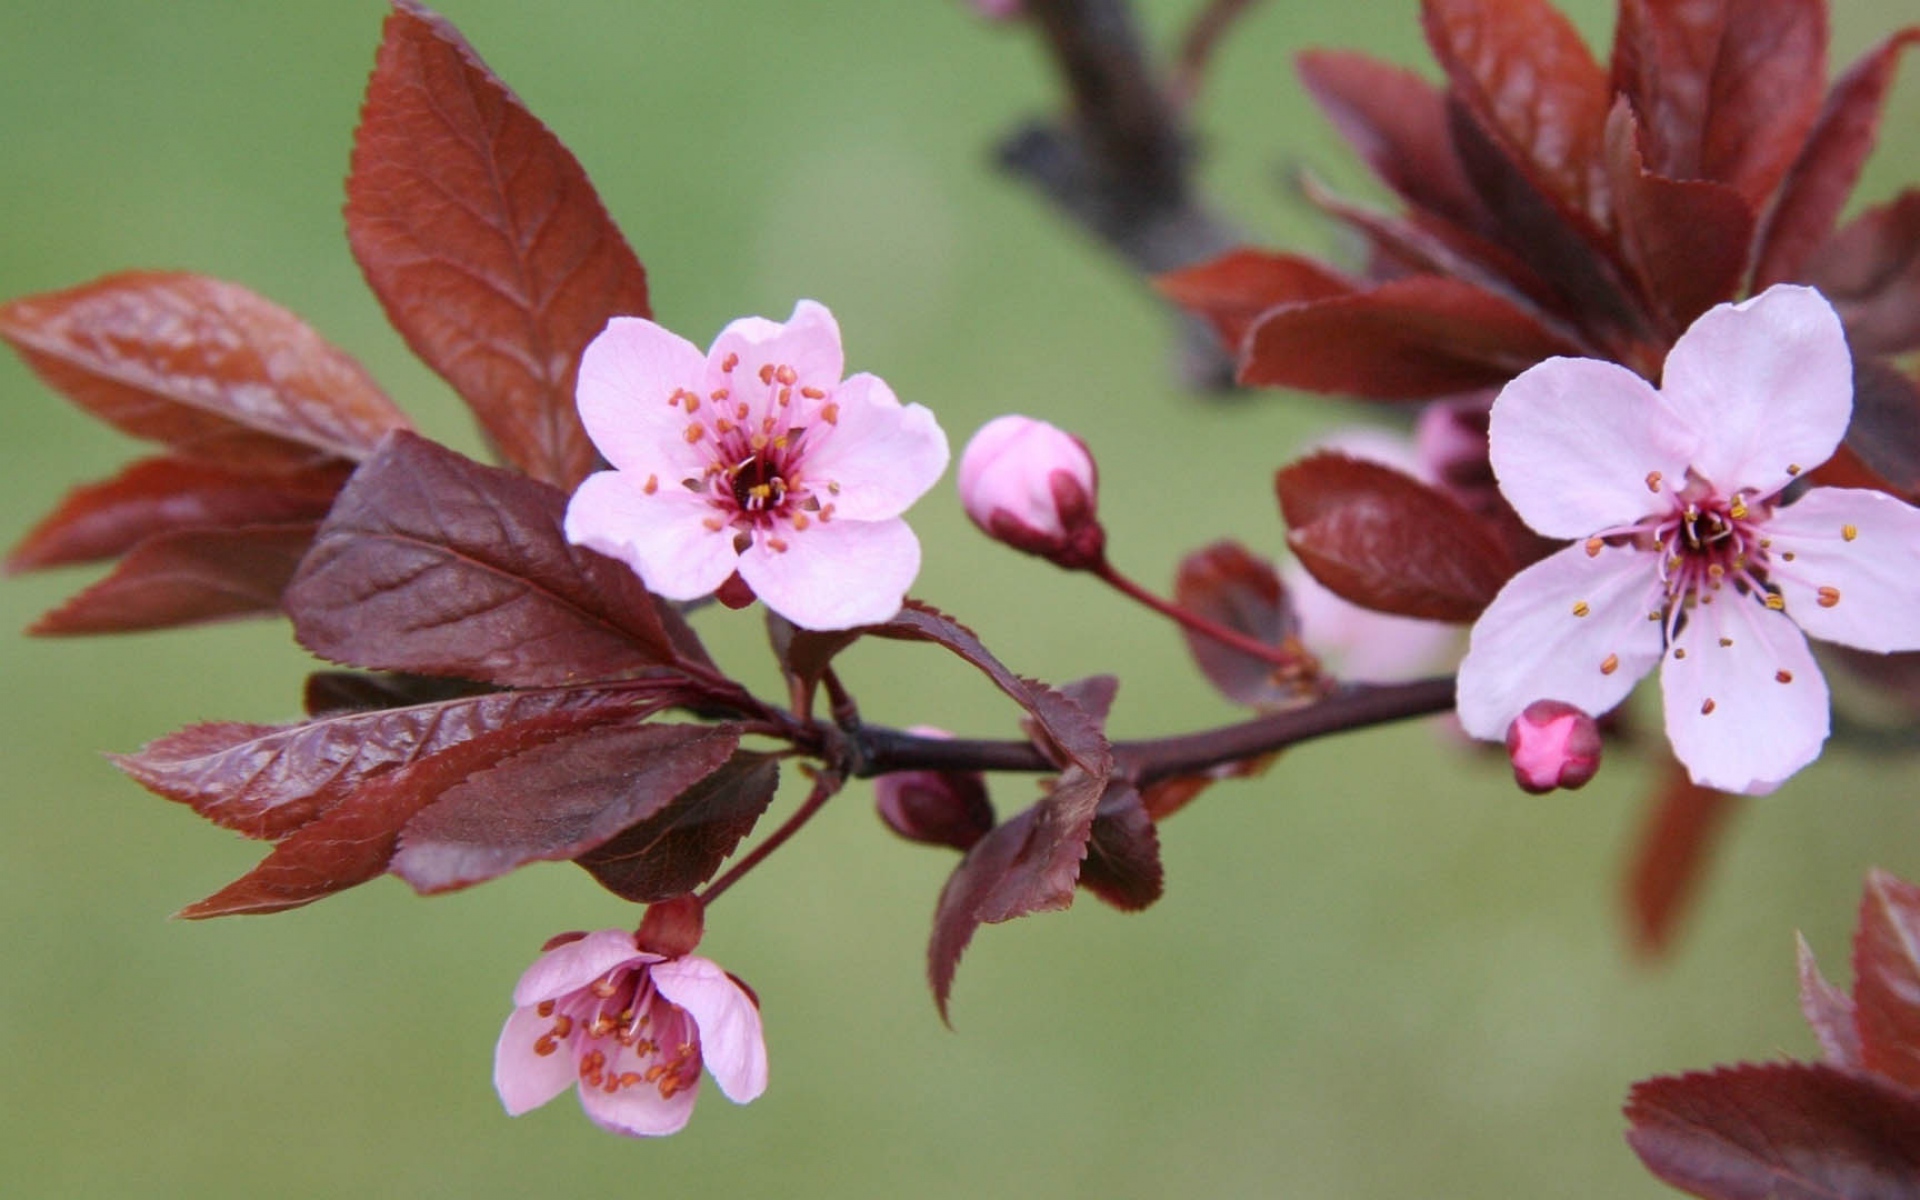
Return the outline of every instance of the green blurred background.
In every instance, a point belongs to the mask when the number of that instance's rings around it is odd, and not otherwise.
[[[1094,903],[981,933],[959,976],[953,1033],[940,1026],[922,980],[927,919],[952,857],[891,840],[857,787],[714,912],[706,948],[762,996],[775,1073],[763,1100],[737,1111],[710,1089],[690,1129],[662,1143],[629,1142],[594,1131],[569,1097],[517,1122],[502,1115],[489,1083],[491,1050],[513,981],[551,932],[626,923],[635,915],[570,867],[548,866],[429,904],[386,879],[291,915],[191,924],[166,915],[242,873],[261,851],[123,781],[101,758],[198,719],[291,720],[307,661],[279,623],[63,643],[4,638],[0,809],[0,1191],[10,1196],[501,1195],[636,1188],[652,1195],[1657,1196],[1624,1144],[1618,1107],[1635,1077],[1728,1061],[1814,1053],[1794,1001],[1792,930],[1803,929],[1839,977],[1857,888],[1869,864],[1920,874],[1910,766],[1831,757],[1745,815],[1673,960],[1649,969],[1628,955],[1614,897],[1648,774],[1623,759],[1578,795],[1530,799],[1428,724],[1338,739],[1294,752],[1261,781],[1221,787],[1164,829],[1169,895],[1146,914],[1123,916]],[[1055,98],[1036,45],[945,0],[821,4],[750,0],[446,0],[447,14],[582,160],[651,272],[658,317],[699,343],[741,313],[783,317],[799,295],[828,301],[847,331],[849,361],[938,412],[956,447],[990,415],[1025,410],[1082,432],[1099,456],[1116,561],[1158,583],[1185,551],[1222,535],[1279,548],[1269,474],[1298,444],[1357,410],[1296,397],[1202,404],[1171,383],[1164,316],[1122,270],[985,166],[992,139]],[[306,4],[11,2],[0,25],[0,295],[56,289],[130,266],[189,268],[239,281],[296,310],[362,361],[437,436],[474,448],[460,408],[387,327],[346,252],[339,213],[350,135],[384,11],[372,0]],[[928,553],[917,593],[964,617],[1016,669],[1057,681],[1108,669],[1125,676],[1113,728],[1122,737],[1192,728],[1234,717],[1198,680],[1171,630],[1081,581],[987,544],[943,487],[913,514]],[[1305,45],[1355,46],[1424,65],[1411,4],[1271,3],[1257,9],[1224,49],[1200,113],[1209,185],[1256,237],[1325,250],[1328,232],[1282,185],[1287,168],[1309,162],[1343,187],[1366,183],[1304,101],[1287,59]],[[11,540],[71,485],[111,473],[133,447],[52,397],[11,357],[0,363],[0,529]],[[844,673],[871,717],[1008,736],[1015,716],[980,679],[932,650],[874,646],[850,654]],[[1920,80],[1908,79],[1862,195],[1886,197],[1920,149]],[[768,679],[756,618],[712,611],[699,624],[723,658],[756,682]],[[1839,2],[1835,52],[1848,59],[1912,8],[1904,0]],[[0,623],[15,631],[86,578],[60,572],[0,588]],[[1192,4],[1161,1],[1145,13],[1164,46]],[[1608,5],[1583,0],[1575,16],[1595,40],[1609,33]],[[1016,778],[1001,785],[1003,811],[1031,794]]]

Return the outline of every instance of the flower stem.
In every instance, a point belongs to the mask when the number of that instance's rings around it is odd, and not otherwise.
[[[1297,651],[1267,643],[1212,621],[1148,591],[1104,561],[1090,571],[1117,590],[1193,632],[1288,671],[1297,671],[1307,664]]]
[[[822,773],[814,777],[814,785],[807,798],[795,812],[776,830],[735,863],[728,871],[709,885],[699,896],[702,906],[709,905],[795,834],[839,791],[842,781],[830,774]]]

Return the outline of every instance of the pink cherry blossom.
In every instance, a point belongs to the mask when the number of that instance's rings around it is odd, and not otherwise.
[[[1503,390],[1491,413],[1491,459],[1501,489],[1518,514],[1539,533],[1574,543],[1514,576],[1477,621],[1458,678],[1458,714],[1475,737],[1499,740],[1515,717],[1535,699],[1559,699],[1597,716],[1615,706],[1658,665],[1669,740],[1697,783],[1727,792],[1768,792],[1818,755],[1829,729],[1829,695],[1806,636],[1879,653],[1920,648],[1920,511],[1876,491],[1791,486],[1833,453],[1851,420],[1852,365],[1842,326],[1830,305],[1813,289],[1781,285],[1738,305],[1720,305],[1699,318],[1669,353],[1660,389],[1612,362],[1551,358],[1520,375]]]
[[[950,458],[947,441],[929,409],[902,405],[883,381],[866,373],[844,379],[839,327],[826,307],[803,299],[785,324],[751,316],[727,325],[707,353],[650,320],[616,317],[583,353],[575,399],[589,436],[614,468],[584,480],[569,505],[565,526],[568,539],[629,563],[653,592],[673,601],[707,596],[737,574],[767,606],[805,629],[836,629],[883,621],[897,613],[921,563],[919,543],[900,515],[938,480]]]
[[[1099,561],[1104,548],[1104,532],[1097,518],[1098,467],[1080,439],[1044,421],[1019,415],[1004,415],[991,420],[974,435],[963,452],[957,478],[959,494],[968,517],[984,532],[1009,546],[1046,558],[1068,569],[1083,569]]]
[[[515,1010],[506,1023],[496,1049],[494,1084],[508,1112],[516,1116],[544,1104],[575,1083],[586,1115],[606,1130],[633,1136],[661,1136],[679,1131],[691,1117],[703,1062],[727,1098],[742,1105],[760,1096],[767,1085],[767,1059],[757,1003],[747,990],[713,962],[690,954],[674,957],[639,950],[631,931],[605,929],[550,946],[523,976],[514,991]]]

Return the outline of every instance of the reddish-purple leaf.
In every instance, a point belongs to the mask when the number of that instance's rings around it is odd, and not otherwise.
[[[1298,622],[1277,572],[1269,560],[1254,555],[1237,542],[1219,541],[1186,556],[1178,566],[1173,598],[1182,608],[1277,649],[1298,636]],[[1204,676],[1229,700],[1256,708],[1283,705],[1300,700],[1300,689],[1279,678],[1275,664],[1190,631],[1184,631],[1187,647]]]
[[[658,812],[575,859],[607,889],[630,901],[647,904],[694,890],[708,880],[773,801],[778,786],[778,761],[771,755],[737,752],[723,767],[678,795]]]
[[[561,527],[567,497],[554,487],[498,468],[486,467],[425,439],[400,433],[385,444],[343,490],[285,598],[299,641],[321,657],[364,668],[460,676],[508,686],[537,687],[625,677],[677,661],[654,599],[627,566],[566,542]]]
[[[1866,54],[1835,83],[1758,234],[1753,290],[1799,277],[1818,248],[1828,239],[1877,137],[1878,127],[1902,51],[1920,42],[1920,26],[1910,26],[1895,33]]]
[[[122,555],[150,536],[187,529],[226,529],[258,525],[319,524],[353,468],[346,461],[334,461],[290,473],[269,475],[241,472],[170,456],[136,460],[111,479],[75,489],[19,542],[6,559],[5,570],[11,572],[102,560]]]
[[[1629,858],[1624,881],[1624,899],[1632,946],[1643,955],[1658,956],[1667,950],[1699,890],[1730,819],[1739,811],[1739,798],[1695,784],[1680,764],[1668,761],[1657,794],[1652,797]]]
[[[309,717],[316,718],[436,703],[494,693],[494,687],[465,680],[401,674],[378,674],[342,671],[318,671],[308,675],[303,691],[303,707]]]
[[[1493,530],[1452,498],[1391,468],[1325,451],[1286,467],[1275,477],[1280,504],[1289,529],[1288,543],[1305,568],[1331,591],[1363,607],[1404,616],[1455,622],[1471,622],[1517,569],[1509,550]]]
[[[644,270],[603,207],[577,160],[492,72],[449,22],[411,0],[395,0],[369,84],[354,145],[346,211],[350,246],[372,289],[409,345],[466,400],[503,456],[537,478],[570,489],[595,467],[596,455],[573,406],[573,389],[580,353],[613,315],[650,315]]]
[[[1247,331],[1260,315],[1275,307],[1353,294],[1356,286],[1325,266],[1299,256],[1242,248],[1210,261],[1156,276],[1154,286],[1171,301],[1211,323],[1224,345],[1238,353]]]
[[[406,824],[390,869],[424,895],[481,883],[535,861],[562,861],[585,854],[662,811],[679,795],[720,769],[736,750],[741,732],[736,726],[676,724],[597,728],[527,751],[463,781]]]
[[[1870,872],[1861,903],[1854,948],[1854,997],[1863,1064],[1867,1069],[1892,1078],[1912,1088],[1920,1086],[1920,889],[1878,869]]]
[[[1416,276],[1386,282],[1363,293],[1290,305],[1264,313],[1245,334],[1240,371],[1241,383],[1356,395],[1380,399],[1413,399],[1497,386],[1543,358],[1570,351],[1568,346],[1512,301],[1456,279]]]
[[[250,472],[310,465],[328,458],[358,459],[367,455],[386,432],[410,425],[360,367],[294,315],[238,285],[192,274],[128,272],[65,291],[19,299],[0,307],[0,334],[49,385],[95,416],[133,436],[166,444],[177,454]]]
[[[1920,189],[1907,189],[1887,205],[1867,210],[1836,233],[1807,265],[1806,281],[1819,288],[1841,315],[1855,357],[1902,354],[1920,346]]]
[[[1124,911],[1138,911],[1154,903],[1163,894],[1164,878],[1156,826],[1143,805],[1141,796],[1131,785],[1117,782],[1111,785],[1097,807],[1088,846],[1078,882],[1104,901]]]
[[[158,534],[140,543],[117,564],[109,574],[38,619],[27,632],[43,636],[154,630],[278,611],[286,587],[312,541],[316,527],[312,524],[185,530]]]
[[[570,688],[491,694],[384,711],[349,713],[286,726],[221,723],[195,725],[152,742],[135,754],[116,757],[116,765],[155,794],[188,805],[212,822],[254,838],[279,839],[320,816],[377,776],[408,766],[464,742],[513,726],[556,718],[586,723],[641,718],[683,698],[664,685],[630,685],[620,688]]]
[[[1882,1080],[1819,1064],[1773,1063],[1644,1080],[1634,1085],[1625,1112],[1631,1126],[1626,1138],[1650,1171],[1670,1185],[1709,1200],[1915,1200],[1920,1197],[1920,1096]]]
[[[1811,949],[1802,937],[1796,934],[1797,964],[1801,1009],[1813,1032],[1829,1065],[1851,1069],[1862,1069],[1863,1062],[1854,1000],[1844,992],[1830,984],[1820,972]]]
[[[1887,361],[1856,355],[1854,362],[1854,408],[1845,444],[1878,479],[1868,486],[1886,485],[1887,489],[1911,501],[1920,498],[1920,380],[1902,372]],[[1822,479],[1829,486],[1844,486],[1839,481]]]

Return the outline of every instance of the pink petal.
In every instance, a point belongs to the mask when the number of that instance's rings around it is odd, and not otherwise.
[[[701,389],[706,374],[706,357],[693,344],[646,319],[616,316],[583,352],[575,395],[581,419],[594,443],[611,464],[621,469],[676,479],[699,472],[706,460],[684,437],[687,422],[684,410],[667,402],[677,389]]]
[[[783,534],[786,552],[770,550],[765,536],[756,536],[755,544],[739,558],[739,573],[765,604],[803,629],[836,630],[885,621],[897,614],[920,565],[920,548],[916,537],[902,520],[864,522],[836,520],[815,524],[804,532]]]
[[[544,952],[523,975],[516,986],[513,997],[516,1007],[526,1007],[563,996],[584,987],[625,963],[656,961],[659,956],[637,951],[632,932],[614,929],[597,931]]]
[[[632,567],[651,591],[670,600],[691,600],[711,593],[732,574],[737,562],[731,528],[711,529],[705,523],[716,510],[674,481],[660,480],[655,495],[646,495],[641,479],[625,471],[594,473],[579,486],[569,504],[564,527],[568,540],[620,560]]]
[[[1771,541],[1770,572],[1781,588],[1788,616],[1811,637],[1880,653],[1920,649],[1920,511],[1890,496],[1871,490],[1815,488],[1791,505],[1774,512],[1761,532]]]
[[[1818,755],[1829,730],[1829,692],[1801,631],[1784,615],[1729,592],[1716,602],[1695,607],[1660,667],[1667,732],[1675,755],[1698,785],[1732,793],[1758,794],[1770,791]]]
[[[702,1059],[725,1096],[741,1105],[760,1097],[768,1083],[768,1064],[760,1012],[749,995],[722,969],[707,959],[689,956],[659,964],[652,970],[652,978],[662,997],[688,1011],[699,1031]]]
[[[875,376],[860,373],[846,380],[832,395],[838,407],[836,424],[815,423],[804,459],[805,476],[822,500],[835,503],[837,516],[855,521],[880,520],[898,516],[936,484],[949,462],[949,443],[931,411],[918,404],[903,407],[886,384]],[[828,480],[841,485],[837,495],[820,494]]]
[[[826,307],[810,300],[800,300],[789,320],[784,324],[757,317],[742,318],[729,324],[716,338],[707,358],[708,388],[729,387],[740,400],[761,395],[753,390],[764,386],[759,376],[763,367],[791,366],[798,377],[794,387],[807,386],[830,391],[840,384],[845,367],[839,325]],[[738,356],[733,370],[725,373],[721,368],[730,356]]]
[[[581,1082],[579,1091],[582,1108],[594,1123],[609,1131],[630,1136],[666,1136],[677,1132],[689,1122],[698,1094],[698,1077],[669,1097],[663,1097],[658,1087],[644,1082],[610,1091]],[[594,1044],[609,1051],[608,1074],[616,1077],[629,1073],[644,1077],[646,1070],[656,1061],[654,1057],[640,1058],[629,1048],[612,1039],[604,1039]]]
[[[1691,464],[1726,496],[1741,488],[1769,496],[1794,478],[1794,469],[1814,468],[1831,457],[1849,423],[1852,405],[1852,362],[1840,320],[1820,293],[1808,287],[1777,285],[1738,305],[1721,304],[1701,316],[1678,340],[1666,359],[1662,392],[1680,418],[1699,431],[1702,440]]]
[[[516,1008],[507,1020],[496,1047],[494,1085],[509,1115],[517,1116],[545,1104],[566,1089],[576,1078],[576,1064],[569,1045],[561,1044],[551,1053],[542,1056],[534,1051],[535,1043],[552,1028],[553,1018],[539,1016],[534,1006]]]
[[[1614,707],[1658,661],[1661,649],[1661,623],[1648,617],[1660,605],[1654,556],[1634,549],[1606,546],[1594,557],[1575,544],[1533,565],[1509,581],[1472,627],[1468,652],[1457,673],[1458,717],[1469,735],[1486,740],[1503,740],[1513,719],[1535,700],[1560,700],[1598,717]],[[1582,604],[1587,615],[1575,615]]]
[[[1300,637],[1309,650],[1321,657],[1343,682],[1382,683],[1410,681],[1439,669],[1459,656],[1457,627],[1451,624],[1385,614],[1356,605],[1329,591],[1295,562],[1289,561],[1282,569],[1282,581],[1300,625]]]
[[[1672,508],[1666,491],[1683,485],[1692,445],[1692,431],[1677,421],[1659,394],[1639,376],[1616,364],[1589,359],[1551,358],[1528,369],[1506,385],[1491,407],[1488,454],[1501,490],[1520,516],[1537,532],[1553,538],[1580,538]]]

